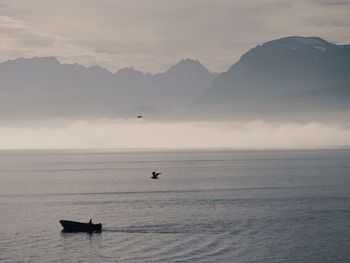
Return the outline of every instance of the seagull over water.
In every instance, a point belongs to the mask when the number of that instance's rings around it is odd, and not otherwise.
[[[158,173],[154,171],[152,173],[152,177],[149,178],[154,179],[160,179],[158,177],[161,173],[160,172]]]

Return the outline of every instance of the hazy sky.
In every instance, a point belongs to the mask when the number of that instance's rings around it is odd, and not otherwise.
[[[28,1],[18,0],[0,0],[0,62],[19,57],[46,56],[55,56],[62,62],[77,62],[84,65],[99,64],[113,71],[132,65],[136,68],[148,72],[157,72],[165,70],[171,65],[186,57],[198,59],[212,71],[224,71],[238,59],[243,52],[265,41],[290,35],[319,36],[336,43],[350,43],[350,0],[132,0],[32,0]]]

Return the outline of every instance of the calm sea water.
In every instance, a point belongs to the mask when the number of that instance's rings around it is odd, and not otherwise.
[[[0,151],[0,262],[309,262],[350,262],[350,150],[322,150],[316,151],[219,151],[105,152],[81,151]],[[87,221],[91,218],[104,224],[103,233],[82,234],[61,233],[60,219]],[[150,180],[152,170],[162,171],[161,180]]]

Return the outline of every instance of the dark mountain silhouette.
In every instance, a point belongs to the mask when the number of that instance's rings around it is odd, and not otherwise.
[[[132,68],[125,68],[114,74],[99,66],[86,67],[78,64],[61,64],[55,57],[36,57],[27,59],[21,58],[5,62],[0,64],[0,119],[60,118],[121,117],[135,116],[135,113],[143,114],[142,110],[147,108],[147,114],[155,115],[159,112],[166,112],[187,106],[206,89],[208,88],[216,75],[208,71],[200,62],[188,59],[183,60],[173,66],[166,72],[153,75],[143,73]]]
[[[92,118],[127,117],[134,118],[140,114],[148,118],[174,118],[212,120],[264,119],[295,120],[349,119],[350,105],[350,46],[333,44],[317,37],[287,37],[265,43],[252,49],[242,56],[228,71],[218,75],[210,72],[197,60],[184,59],[164,72],[157,74],[146,74],[131,67],[120,70],[114,74],[99,66],[86,67],[78,64],[63,64],[53,57],[38,57],[27,59],[22,58],[0,63],[0,120],[63,118]]]
[[[252,49],[245,54],[226,72],[219,75],[214,81],[211,87],[202,94],[193,104],[191,108],[192,116],[210,118],[228,119],[251,118],[263,118],[276,117],[282,119],[286,117],[298,119],[318,119],[328,113],[331,117],[333,113],[345,113],[350,111],[350,45],[336,45],[317,37],[288,37],[264,43]]]

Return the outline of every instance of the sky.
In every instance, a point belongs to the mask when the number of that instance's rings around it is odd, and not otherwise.
[[[339,44],[350,44],[350,0],[132,0],[32,0],[28,1],[18,0],[0,0],[0,62],[21,57],[46,56],[55,56],[63,63],[77,63],[88,66],[98,64],[114,72],[122,68],[131,66],[142,71],[154,73],[163,71],[184,58],[198,59],[212,72],[221,72],[227,70],[246,51],[269,40],[292,35],[307,36],[319,36],[331,42]]]

